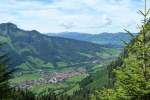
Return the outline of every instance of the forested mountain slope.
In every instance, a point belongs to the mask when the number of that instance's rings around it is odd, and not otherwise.
[[[69,67],[73,65],[78,64],[82,62],[91,62],[98,61],[100,62],[104,60],[100,55],[100,53],[105,52],[106,49],[112,49],[112,47],[110,46],[100,45],[92,43],[86,42],[70,39],[63,38],[57,37],[52,37],[40,34],[40,33],[34,30],[32,31],[27,31],[20,29],[15,25],[11,23],[2,23],[4,24],[0,24],[0,33],[2,34],[1,38],[9,43],[8,48],[10,48],[4,51],[6,51],[14,55],[12,55],[12,56],[16,65],[17,66],[23,64],[25,64],[25,66],[21,66],[28,69],[38,68],[40,66],[44,66],[48,68],[54,67],[56,68],[60,66],[67,66]],[[27,66],[29,65],[28,63],[32,64],[34,66]],[[47,67],[46,65],[47,63]]]
[[[33,91],[37,93],[45,93],[45,91],[56,91],[56,93],[64,93],[71,94],[75,91],[80,88],[78,83],[83,79],[90,73],[94,73],[98,70],[102,68],[103,70],[103,65],[107,64],[118,56],[120,49],[117,48],[111,45],[102,45],[88,42],[84,41],[58,37],[44,35],[39,32],[35,30],[31,31],[26,31],[19,28],[14,24],[12,23],[3,23],[1,24],[0,25],[0,39],[2,42],[6,42],[7,45],[2,49],[1,48],[1,52],[10,54],[9,55],[9,59],[11,59],[9,63],[10,67],[13,68],[17,69],[14,74],[11,83],[21,88],[29,88]],[[50,82],[57,81],[57,80],[53,80],[53,78],[56,79],[56,76],[60,81],[62,81],[57,84],[53,84]],[[60,75],[63,77],[59,78],[59,76]],[[28,84],[28,83],[33,83],[29,85]],[[104,73],[105,77],[106,73]],[[47,85],[45,84],[50,83]]]

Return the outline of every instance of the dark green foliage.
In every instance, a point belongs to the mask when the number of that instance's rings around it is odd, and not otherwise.
[[[81,91],[79,91],[75,93],[74,94],[73,96],[63,95],[56,95],[55,93],[51,93],[51,92],[47,94],[39,95],[41,94],[37,95],[36,95],[31,92],[27,90],[12,90],[11,94],[10,99],[7,100],[91,100],[90,97],[90,92],[86,91],[88,92],[82,92],[81,94]]]
[[[8,74],[4,65],[0,64],[0,98],[7,98],[9,94],[10,90],[9,84],[8,82],[9,76],[9,72]]]
[[[52,93],[48,93],[50,94],[39,96],[37,96],[37,100],[59,100],[56,98],[59,98],[55,95],[57,94]],[[63,98],[62,97],[62,99],[63,99]]]
[[[84,90],[93,90],[93,92],[98,89],[102,89],[100,88],[105,87],[108,85],[108,80],[109,82],[108,77],[108,73],[107,68],[101,68],[100,70],[92,74],[89,74],[91,75],[85,78],[85,79],[80,82],[80,88]]]
[[[12,72],[8,67],[7,65],[8,61],[8,59],[6,58],[8,58],[6,54],[2,53],[0,55],[0,99],[9,98],[10,94],[10,88],[8,80],[10,79],[10,75]],[[0,46],[0,51],[3,47],[4,43],[1,43]]]
[[[10,99],[13,100],[36,100],[35,97],[35,95],[31,92],[27,90],[21,90],[17,89],[19,90],[12,90]]]
[[[146,5],[145,3],[145,11],[143,12],[140,11],[144,17],[144,21],[142,27],[140,28],[140,32],[138,36],[135,37],[129,32],[128,31],[129,35],[133,37],[133,39],[130,44],[127,45],[125,49],[125,51],[115,63],[112,63],[113,66],[110,68],[114,74],[113,75],[114,79],[113,77],[114,82],[113,87],[109,89],[105,89],[98,91],[97,92],[98,95],[95,97],[98,97],[103,100],[149,100],[150,98],[150,56],[150,43],[148,39],[149,37],[150,28],[150,24],[148,21],[147,15],[149,14],[149,9],[147,12]]]

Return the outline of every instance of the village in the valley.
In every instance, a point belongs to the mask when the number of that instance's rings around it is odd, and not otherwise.
[[[70,71],[68,72],[59,72],[45,73],[45,78],[44,78],[37,80],[27,80],[22,82],[18,84],[17,85],[16,87],[20,88],[24,89],[22,88],[27,89],[32,88],[33,85],[37,85],[48,84],[53,84],[57,83],[62,82],[67,79],[74,76],[78,76],[86,73],[82,71],[83,72],[79,71]]]

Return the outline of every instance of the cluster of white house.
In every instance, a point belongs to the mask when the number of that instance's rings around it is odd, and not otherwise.
[[[50,84],[53,84],[64,81],[66,79],[71,77],[76,76],[83,74],[82,72],[77,71],[74,71],[70,72],[58,72],[50,73],[45,76],[48,77],[44,79],[43,77],[43,79],[35,80],[27,80],[17,85],[18,88],[24,88],[29,89],[27,88],[32,88],[33,85]]]

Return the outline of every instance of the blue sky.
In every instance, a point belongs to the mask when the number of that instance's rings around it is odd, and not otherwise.
[[[21,28],[27,30],[37,30],[44,33],[49,32],[54,32],[54,33],[67,31],[70,32],[78,32],[95,34],[103,32],[110,32],[112,33],[119,32],[123,31],[123,28],[129,29],[132,33],[137,31],[137,24],[139,24],[141,19],[140,15],[136,13],[138,10],[143,8],[144,4],[144,0],[0,0],[0,23],[11,22],[16,24]],[[149,8],[150,6],[150,1],[148,4]]]

